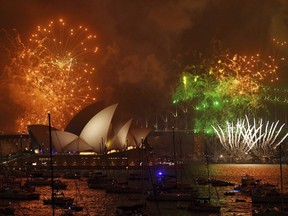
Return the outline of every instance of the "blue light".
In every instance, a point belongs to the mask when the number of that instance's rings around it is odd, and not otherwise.
[[[158,173],[158,176],[162,176],[163,174],[160,170]]]

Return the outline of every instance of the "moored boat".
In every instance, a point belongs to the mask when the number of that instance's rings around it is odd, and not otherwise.
[[[215,213],[219,213],[221,209],[221,206],[211,204],[210,202],[210,198],[196,198],[198,199],[194,199],[187,207],[187,210],[192,211],[198,212]]]
[[[284,203],[288,202],[288,194],[281,193],[281,192],[275,185],[267,183],[263,184],[262,184],[253,190],[251,194],[252,202],[253,203]]]
[[[234,196],[235,194],[235,190],[232,190],[224,192],[224,195],[227,196]]]
[[[63,208],[66,209],[69,211],[75,211],[76,212],[83,211],[84,207],[82,206],[80,206],[74,203],[70,204],[72,205],[68,205]]]
[[[58,192],[54,193],[53,197],[49,198],[44,198],[43,200],[43,204],[46,205],[48,204],[49,205],[53,204],[59,206],[64,206],[62,207],[68,206],[73,204],[74,198],[66,197],[65,197],[63,192],[59,193],[61,192]]]
[[[252,211],[252,216],[286,216],[288,215],[288,211],[281,210],[281,209],[277,207],[273,207],[267,206],[265,207],[261,206],[261,208],[255,209]]]
[[[252,203],[256,204],[261,203],[261,204],[266,203],[287,203],[288,201],[288,194],[282,194],[276,191],[272,192],[266,193],[253,193],[251,197],[252,199]]]
[[[116,215],[119,216],[135,215],[144,215],[143,212],[145,207],[146,207],[145,203],[137,203],[135,204],[123,204],[116,207]]]
[[[190,201],[196,198],[197,195],[195,193],[185,192],[177,191],[173,191],[175,192],[152,192],[148,194],[147,200],[152,201]]]
[[[106,187],[106,193],[126,193],[124,194],[131,193],[142,193],[144,191],[142,187],[133,187],[126,185],[111,185],[113,186]]]
[[[66,172],[65,174],[64,172],[63,178],[66,179],[80,179],[81,178],[81,174],[78,172]]]
[[[94,176],[90,176],[87,180],[88,186],[90,189],[105,189],[105,188],[113,186],[114,180],[115,179],[110,178],[105,175],[92,175]]]
[[[31,192],[26,191],[21,189],[20,188],[16,189],[5,187],[0,189],[0,199],[11,200],[39,200],[40,196],[40,194],[39,193]]]
[[[256,179],[252,176],[247,174],[241,177],[241,181],[240,185],[237,185],[234,189],[246,194],[250,194],[257,188],[261,185],[261,181],[260,179]]]
[[[6,215],[4,216],[14,215],[15,213],[15,208],[11,207],[0,207],[0,215]]]
[[[39,178],[34,178],[32,179],[27,179],[24,185],[29,186],[51,186],[51,180]],[[61,190],[66,189],[68,185],[64,182],[59,179],[55,180],[54,179],[53,186],[56,191],[57,190]]]
[[[227,181],[219,180],[215,179],[211,179],[211,181],[210,181],[212,186],[217,187],[230,186],[234,186],[235,184],[231,182]]]

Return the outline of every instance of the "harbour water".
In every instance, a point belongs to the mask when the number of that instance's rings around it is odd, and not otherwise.
[[[72,196],[79,204],[85,206],[83,211],[74,213],[74,215],[107,216],[111,216],[115,215],[116,206],[119,205],[134,202],[145,202],[147,210],[151,215],[179,216],[192,215],[202,215],[198,213],[192,213],[185,210],[181,210],[176,207],[182,203],[176,202],[156,202],[146,201],[144,194],[118,194],[106,193],[105,190],[97,189],[89,189],[87,183],[87,178],[82,177],[79,179],[62,179],[68,183],[68,188],[62,191],[68,196]],[[275,164],[210,164],[209,169],[210,177],[216,179],[227,181],[237,184],[241,183],[241,177],[248,174],[263,182],[267,182],[280,186],[280,170],[279,165]],[[251,197],[237,192],[234,196],[225,196],[224,193],[234,188],[234,186],[224,186],[220,187],[211,187],[212,202],[222,206],[220,215],[225,216],[238,216],[243,215],[247,216],[252,215],[252,211],[255,207],[251,201]],[[40,200],[32,201],[26,201],[14,202],[10,205],[16,207],[15,215],[22,216],[45,216],[52,215],[52,207],[49,205],[43,205],[43,198],[51,196],[51,189],[48,185],[43,187],[36,187],[36,192],[41,193]],[[201,193],[205,194],[208,190],[208,185],[203,186],[195,184],[195,178],[207,178],[207,167],[202,164],[191,164],[186,165],[183,169],[177,171],[178,181],[182,181],[190,184]],[[130,181],[127,184],[144,185],[148,188],[151,187],[151,181],[153,182],[157,173],[162,172],[162,174],[170,175],[176,173],[173,168],[162,167],[156,167],[145,171],[145,175],[152,177],[152,180]],[[124,181],[126,176],[130,173],[135,172],[135,170],[109,170],[104,172],[110,177],[120,179]],[[284,192],[288,192],[288,171],[286,163],[283,167],[283,180]],[[55,215],[61,215],[63,209],[55,208]]]

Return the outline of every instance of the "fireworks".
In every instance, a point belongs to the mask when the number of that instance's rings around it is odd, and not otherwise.
[[[264,84],[268,82],[274,82],[278,80],[278,65],[285,59],[278,56],[273,57],[272,55],[264,56],[257,54],[253,56],[237,55],[239,54],[231,55],[227,53],[215,55],[212,59],[202,60],[200,64],[187,67],[183,73],[173,97],[175,103],[183,101],[190,104],[197,112],[194,124],[194,130],[196,133],[201,132],[209,133],[212,129],[210,125],[221,124],[234,119],[247,113],[255,115],[261,111],[267,111],[265,100],[269,99],[267,92],[267,88],[264,88]],[[279,47],[285,45],[285,42],[281,45],[275,42],[275,44]]]
[[[283,137],[279,139],[279,135],[285,125],[283,124],[278,128],[279,121],[270,123],[268,121],[264,125],[262,118],[257,122],[254,117],[252,124],[249,120],[247,116],[243,120],[238,119],[235,125],[233,122],[226,122],[226,127],[222,128],[218,125],[217,127],[212,126],[225,150],[227,150],[233,157],[244,158],[250,151],[254,154],[259,157],[267,156],[271,156],[276,147],[284,141],[288,135],[287,132]]]
[[[8,76],[5,81],[8,85],[13,99],[18,102],[24,111],[23,115],[19,120],[19,131],[26,130],[27,124],[42,124],[46,123],[46,114],[49,110],[53,118],[53,127],[63,128],[68,118],[69,118],[81,109],[85,105],[95,100],[97,88],[91,86],[90,81],[93,77],[94,68],[90,66],[91,57],[97,50],[95,43],[96,36],[89,33],[88,29],[82,26],[75,28],[68,27],[62,19],[56,22],[50,22],[47,27],[38,26],[36,33],[32,34],[28,44],[23,45],[21,49],[18,49],[15,55],[11,58],[11,62],[6,69]],[[20,40],[18,43],[24,44]]]
[[[281,58],[277,60],[271,56],[268,56],[265,60],[261,58],[260,53],[255,56],[241,56],[236,54],[232,57],[227,53],[222,59],[218,61],[218,65],[215,65],[215,69],[219,76],[224,76],[228,74],[235,76],[235,78],[244,77],[259,81],[270,78],[270,81],[273,82],[278,80],[277,72],[279,63],[285,59]]]
[[[281,51],[284,46],[286,46],[286,42],[281,43],[275,39],[273,39],[270,51],[270,54],[266,55],[261,54],[251,55],[252,56],[236,54],[232,55],[228,53],[221,54],[219,57],[216,57],[217,61],[214,60],[213,65],[210,72],[212,72],[214,76],[223,77],[228,76],[232,76],[237,79],[241,78],[241,79],[245,78],[252,81],[257,82],[270,81],[271,83],[275,82],[279,80],[278,73],[280,63],[284,62],[285,58],[281,56]]]
[[[193,106],[197,113],[194,124],[194,130],[196,133],[203,132],[208,133],[212,131],[211,125],[220,124],[228,120],[236,119],[236,116],[245,114],[245,112],[252,113],[256,113],[257,110],[263,108],[262,100],[262,96],[261,92],[249,92],[242,90],[242,82],[235,80],[235,78],[231,76],[215,80],[213,76],[202,76],[186,73],[185,75],[187,84],[184,86],[180,85],[175,94],[175,102],[183,100],[194,105]]]
[[[230,83],[234,86],[237,86],[237,90],[229,93],[242,95],[245,94],[257,94],[261,89],[261,84],[270,80],[271,84],[272,83],[279,80],[277,72],[279,68],[278,66],[282,60],[283,62],[285,58],[273,57],[270,55],[264,58],[259,53],[254,56],[243,56],[236,54],[232,56],[228,54],[224,54],[210,69],[210,74],[214,76],[220,80],[229,78],[233,77],[233,82]]]

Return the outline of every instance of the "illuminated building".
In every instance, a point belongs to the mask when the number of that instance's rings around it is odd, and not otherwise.
[[[113,125],[120,125],[113,118],[118,104],[113,104],[103,109],[103,104],[96,103],[89,106],[78,113],[71,121],[68,125],[68,131],[60,131],[55,128],[51,128],[52,145],[53,147],[52,151],[55,159],[54,163],[58,166],[102,166],[105,157],[105,166],[126,166],[129,162],[128,157],[129,153],[135,162],[131,161],[131,164],[139,165],[139,158],[135,157],[132,152],[137,152],[137,149],[142,148],[141,144],[146,139],[147,135],[151,132],[151,128],[143,128],[132,125],[132,119],[130,119],[117,130]],[[31,146],[35,154],[33,158],[31,156],[29,164],[42,165],[46,165],[50,151],[49,127],[45,125],[29,125],[28,128],[29,134],[31,138]],[[80,116],[89,116],[89,118],[85,118],[81,121]],[[98,107],[93,111],[91,111],[93,107]],[[138,156],[140,154],[136,153],[134,154]],[[74,131],[75,133],[69,132]]]

